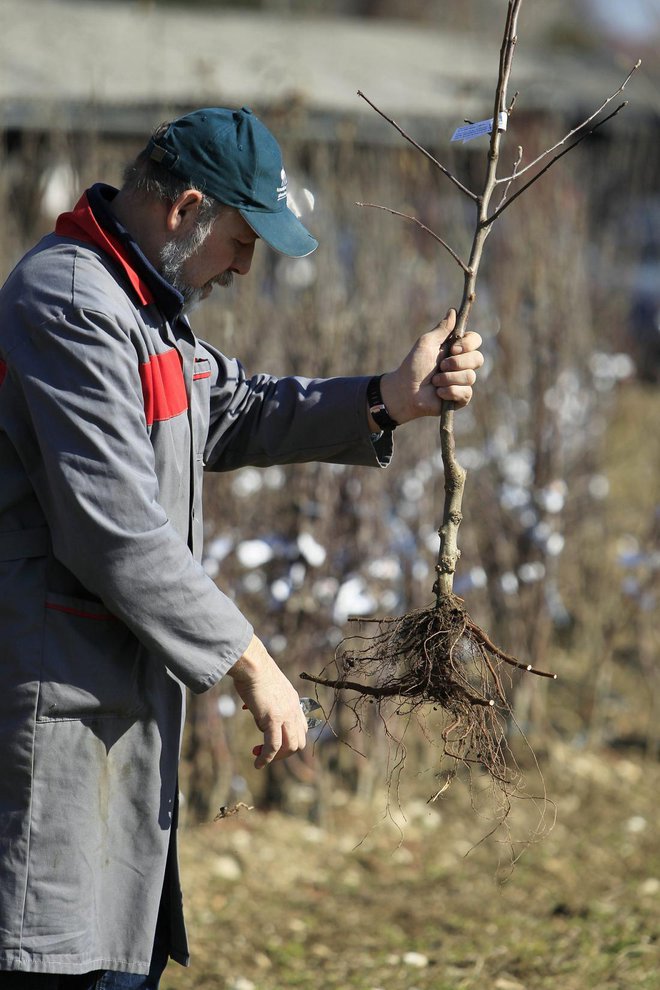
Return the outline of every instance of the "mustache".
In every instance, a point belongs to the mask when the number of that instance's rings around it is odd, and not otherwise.
[[[217,285],[223,287],[231,287],[234,280],[234,272],[227,270],[217,276],[208,283],[210,285]]]

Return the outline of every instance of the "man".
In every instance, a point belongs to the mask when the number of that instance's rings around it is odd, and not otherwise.
[[[469,333],[450,355],[438,358],[455,319],[452,311],[438,328],[422,336],[398,369],[384,376],[319,380],[247,376],[241,365],[195,338],[184,312],[220,285],[248,272],[257,238],[290,257],[303,257],[318,245],[286,205],[286,179],[278,144],[251,111],[213,108],[192,113],[158,130],[126,175],[121,191],[97,184],[19,264],[0,293],[0,623],[3,655],[0,682],[0,988],[155,988],[168,957],[188,963],[176,857],[177,767],[185,687],[204,692],[227,673],[264,736],[254,764],[258,769],[305,746],[306,723],[295,691],[232,601],[208,578],[202,567],[201,472],[310,460],[385,466],[391,455],[393,426],[421,416],[438,415],[442,398],[466,405],[481,361],[479,336]]]

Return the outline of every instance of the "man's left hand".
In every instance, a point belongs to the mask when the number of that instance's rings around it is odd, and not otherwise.
[[[420,417],[440,415],[442,400],[453,401],[457,407],[467,406],[472,396],[472,388],[476,379],[476,372],[483,364],[484,359],[479,349],[483,340],[477,332],[468,332],[447,351],[445,342],[455,328],[456,312],[451,308],[447,315],[436,327],[419,338],[398,369],[383,376],[381,380],[381,395],[389,414],[397,423],[401,424]],[[374,422],[374,432],[379,429]]]

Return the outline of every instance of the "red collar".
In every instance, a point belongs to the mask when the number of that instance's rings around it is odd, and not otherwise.
[[[84,193],[72,211],[60,215],[56,221],[55,234],[94,244],[115,260],[124,270],[141,304],[148,305],[154,302],[154,295],[148,286],[135,269],[125,247],[119,239],[102,228],[94,215],[86,193]]]

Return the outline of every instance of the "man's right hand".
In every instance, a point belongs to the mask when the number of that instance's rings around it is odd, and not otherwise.
[[[256,757],[254,765],[258,770],[276,759],[283,759],[306,746],[307,722],[301,708],[298,694],[258,638],[254,635],[244,654],[227,673],[232,677],[238,694],[253,716],[257,726],[264,734],[264,744],[255,748]]]

